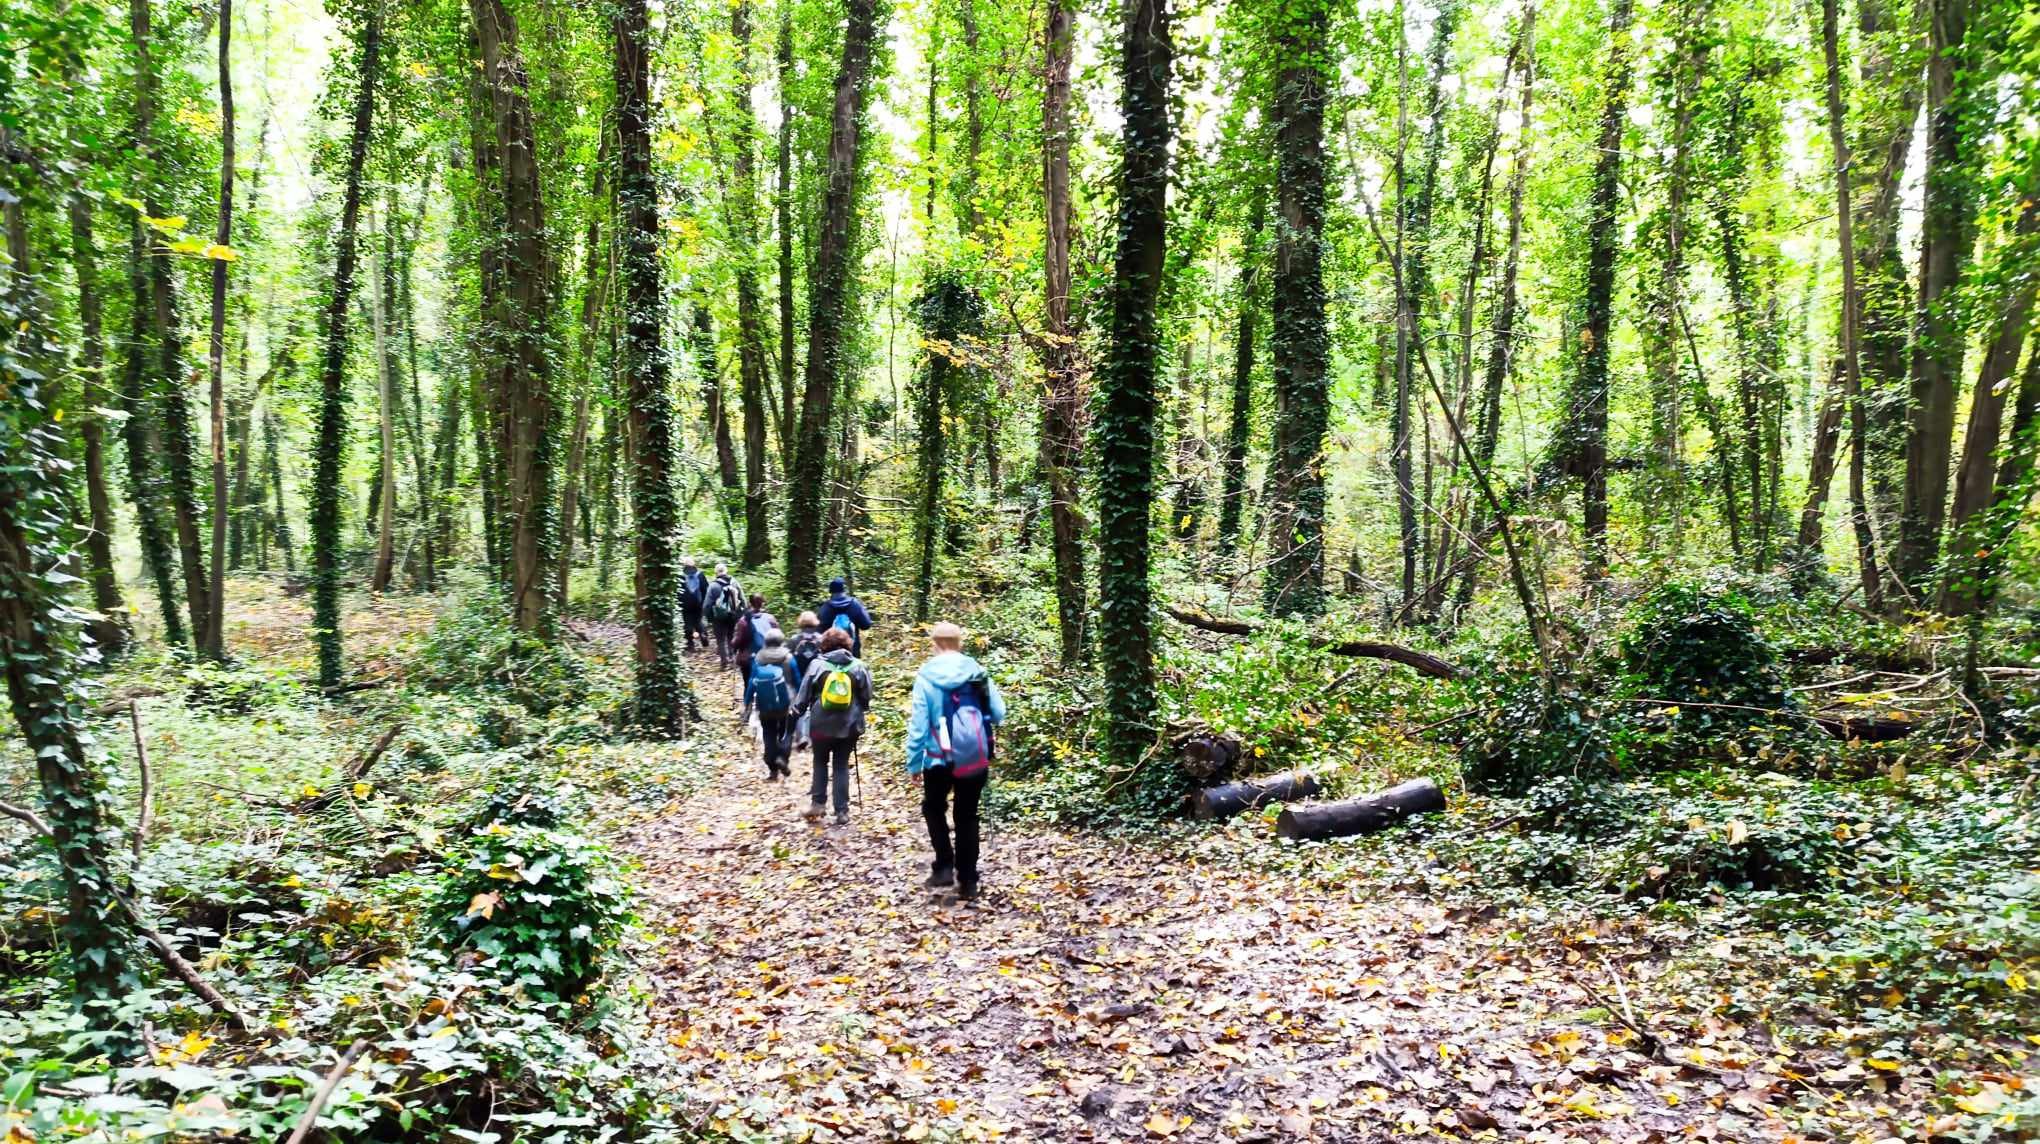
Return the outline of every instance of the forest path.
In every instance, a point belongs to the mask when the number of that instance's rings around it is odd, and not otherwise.
[[[1300,888],[1286,879],[1105,839],[987,825],[983,899],[971,905],[923,888],[929,844],[890,734],[900,719],[882,687],[878,728],[861,757],[862,801],[843,828],[803,822],[809,757],[795,756],[793,781],[767,785],[756,748],[735,719],[734,674],[717,674],[712,656],[689,657],[716,765],[708,788],[624,835],[666,943],[655,963],[657,1017],[694,1077],[694,1095],[717,1105],[714,1122],[742,1139],[1367,1140],[1394,1138],[1655,1139],[1700,1125],[1705,1136],[1776,1139],[1754,1122],[1685,1086],[1665,1100],[1675,1077],[1695,1073],[1640,1056],[1628,1031],[1563,1020],[1593,1003],[1575,983],[1525,962],[1469,922],[1425,902]]]

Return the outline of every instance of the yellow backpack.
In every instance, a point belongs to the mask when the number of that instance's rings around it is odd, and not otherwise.
[[[833,667],[825,679],[820,692],[820,702],[822,707],[835,710],[846,710],[853,706],[855,698],[854,683],[849,666]]]

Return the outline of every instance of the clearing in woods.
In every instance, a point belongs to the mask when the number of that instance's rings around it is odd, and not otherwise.
[[[861,754],[862,800],[847,828],[803,822],[809,757],[796,755],[792,782],[768,785],[749,732],[737,726],[734,675],[716,673],[712,656],[691,659],[717,764],[704,790],[625,835],[665,944],[654,962],[660,1018],[719,1127],[763,1139],[1383,1139],[1407,1134],[1524,1139],[1780,1138],[1770,1104],[1833,1098],[1794,1088],[1782,1056],[1757,1050],[1734,1025],[1683,1029],[1659,1051],[1602,1005],[1652,966],[1531,953],[1484,920],[1365,887],[1325,887],[1149,846],[992,823],[986,832],[983,900],[969,905],[923,888],[929,843],[895,743],[912,666],[877,651],[878,721]]]

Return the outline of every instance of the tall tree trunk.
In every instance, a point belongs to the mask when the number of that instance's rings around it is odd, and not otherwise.
[[[376,507],[376,546],[370,586],[375,593],[388,592],[393,578],[397,491],[396,484],[397,443],[395,439],[396,395],[392,375],[387,324],[388,296],[392,280],[393,222],[386,204],[381,232],[382,244],[369,290],[373,349],[377,378],[379,447]]]
[[[1269,609],[1276,615],[1317,615],[1323,609],[1325,490],[1323,453],[1330,415],[1330,342],[1322,264],[1326,182],[1323,143],[1326,78],[1336,68],[1330,57],[1329,10],[1324,0],[1299,0],[1283,7],[1275,35],[1277,51],[1285,63],[1277,79],[1275,135],[1278,226],[1272,282],[1272,358],[1279,413],[1270,467],[1269,536],[1272,559],[1265,583]],[[1442,18],[1437,38],[1450,35]]]
[[[1648,286],[1642,340],[1651,393],[1651,463],[1656,487],[1657,517],[1667,526],[1665,538],[1675,553],[1683,540],[1685,487],[1683,421],[1684,382],[1677,336],[1677,318],[1685,291],[1687,206],[1694,121],[1711,42],[1711,7],[1705,4],[1677,10],[1671,18],[1677,21],[1671,57],[1667,62],[1671,121],[1664,175],[1664,199],[1655,229],[1655,273]]]
[[[226,415],[224,389],[225,334],[229,261],[215,256],[211,261],[210,335],[208,360],[211,487],[211,514],[210,579],[202,652],[214,661],[225,659],[224,607],[227,537],[230,518],[226,450]],[[217,68],[221,122],[221,153],[215,245],[231,248],[235,143],[235,124],[230,55],[232,20],[232,0],[219,0],[216,22],[218,35]]]
[[[584,471],[590,418],[590,394],[585,388],[575,396],[570,433],[565,479],[562,483],[559,549],[555,595],[560,607],[564,609],[570,602],[571,575],[573,563],[575,524],[581,507],[579,502],[581,478]]]
[[[1097,423],[1101,646],[1110,650],[1113,666],[1105,681],[1108,762],[1125,769],[1137,765],[1155,739],[1149,511],[1152,499],[1156,369],[1160,350],[1156,311],[1166,253],[1166,198],[1171,127],[1169,92],[1172,48],[1167,0],[1132,0],[1126,5],[1121,64],[1122,157],[1108,357],[1101,375]]]
[[[97,252],[93,237],[93,204],[82,192],[68,195],[68,216],[74,273],[77,281],[85,415],[79,418],[87,503],[86,568],[96,617],[89,622],[88,631],[103,654],[114,655],[125,650],[133,638],[118,578],[113,553],[114,510],[107,483],[104,420],[97,411],[115,403],[106,386],[107,361],[97,269]]]
[[[1998,580],[2006,564],[2006,552],[2034,494],[2033,479],[2036,457],[2040,457],[2040,337],[2033,337],[2017,393],[2012,421],[1993,484],[1992,502],[1977,523],[1981,536],[1977,546],[1973,590],[1968,604],[1978,618],[1995,600]]]
[[[796,448],[795,398],[795,313],[792,136],[794,105],[789,92],[794,67],[791,7],[782,4],[776,49],[776,71],[780,102],[780,120],[777,135],[777,177],[775,198],[777,243],[779,429],[782,474],[792,473]]]
[[[1984,513],[1992,505],[2006,390],[2019,362],[2035,300],[2035,284],[2030,272],[2003,305],[1996,334],[1987,350],[1976,381],[1955,485],[1951,529],[1955,546],[1942,588],[1940,606],[1943,612],[1962,615],[1975,609],[1979,600],[1979,569],[1990,550]],[[2040,230],[2040,207],[2029,188],[2015,228],[2015,243],[2029,248],[2033,235]],[[2015,440],[2004,448],[2007,459],[2020,443]]]
[[[1920,594],[1939,556],[1947,503],[1952,436],[1966,339],[1953,297],[1971,244],[1975,209],[1963,119],[1972,96],[1974,66],[1963,61],[1969,0],[1928,0],[1930,25],[1926,91],[1927,107],[1924,208],[1920,233],[1920,264],[1908,412],[1904,495],[1899,542],[1892,558],[1900,579]]]
[[[1241,247],[1238,298],[1228,432],[1224,457],[1217,551],[1223,557],[1230,557],[1237,548],[1244,513],[1247,467],[1252,431],[1256,323],[1258,317],[1256,273],[1259,266],[1261,233],[1265,225],[1266,201],[1258,192],[1249,214],[1248,230]]]
[[[379,4],[367,5],[360,36],[360,54],[340,223],[336,239],[335,268],[325,319],[319,419],[311,519],[313,574],[313,622],[318,651],[320,685],[336,687],[344,674],[340,626],[341,480],[346,431],[346,367],[357,258],[357,232],[361,208],[363,174],[372,131],[376,80],[380,66],[381,17]]]
[[[877,0],[846,0],[848,18],[834,96],[819,239],[815,253],[809,300],[809,344],[797,450],[789,474],[785,592],[796,599],[816,592],[820,553],[818,543],[829,458],[827,445],[839,381],[844,373],[853,285],[857,198],[862,129],[879,14]]]
[[[1081,662],[1086,646],[1087,599],[1077,473],[1082,453],[1082,396],[1079,384],[1075,330],[1070,320],[1072,202],[1070,180],[1071,112],[1071,68],[1074,49],[1074,14],[1070,0],[1049,0],[1044,36],[1046,71],[1043,99],[1044,195],[1046,213],[1044,367],[1046,390],[1042,406],[1038,463],[1047,478],[1061,661],[1066,668]]]
[[[501,178],[504,263],[516,271],[504,275],[494,322],[498,353],[496,383],[503,424],[499,426],[507,534],[503,539],[510,573],[511,619],[519,631],[544,634],[550,630],[552,577],[557,537],[553,485],[552,432],[553,402],[548,331],[557,279],[547,240],[540,172],[526,69],[518,48],[516,23],[504,0],[470,0],[487,86]]]
[[[435,538],[435,550],[443,563],[451,563],[454,550],[454,528],[460,453],[461,427],[465,395],[457,376],[446,378],[442,388],[439,434],[435,447],[436,469],[433,530]]]
[[[652,163],[651,51],[646,0],[621,0],[615,19],[615,112],[618,130],[617,202],[619,221],[619,272],[623,335],[621,372],[626,380],[626,404],[634,443],[631,488],[635,530],[636,721],[644,727],[670,733],[681,729],[685,715],[677,626],[679,575],[672,541],[680,523],[670,472],[675,447],[667,355],[660,341],[663,313],[658,186]]]
[[[1621,151],[1631,77],[1628,47],[1632,0],[1614,0],[1597,159],[1589,202],[1587,266],[1578,363],[1568,398],[1559,447],[1567,471],[1583,482],[1584,575],[1591,584],[1605,578],[1609,562],[1608,540],[1607,443],[1609,399],[1609,362],[1620,229]]]
[[[264,469],[275,508],[268,522],[281,553],[287,573],[295,573],[295,541],[289,522],[279,443],[280,433],[277,416],[274,411],[265,409],[263,417],[264,450],[265,454]]]
[[[120,891],[107,851],[106,796],[81,719],[81,700],[73,683],[77,638],[67,621],[57,571],[68,558],[68,512],[63,491],[65,466],[58,432],[48,417],[44,378],[56,373],[56,346],[45,339],[46,320],[19,257],[11,267],[0,267],[0,388],[8,397],[0,406],[0,664],[14,716],[36,768],[46,820],[67,902],[61,929],[67,947],[71,985],[77,1001],[111,1003],[139,985],[129,966],[131,938],[118,905]]]
[[[716,456],[721,492],[718,499],[726,516],[729,512],[731,504],[741,498],[743,486],[723,389],[712,317],[705,303],[698,300],[693,307],[691,346],[695,360],[707,426]]]
[[[598,156],[584,243],[585,277],[578,337],[576,392],[569,441],[567,469],[561,492],[561,519],[556,595],[563,609],[570,601],[571,573],[574,557],[574,536],[590,426],[591,402],[596,386],[598,340],[604,323],[609,261],[600,224],[606,205],[606,175],[610,161],[606,132]]]
[[[744,480],[745,534],[742,562],[747,567],[762,567],[772,560],[767,477],[768,425],[767,385],[770,366],[767,356],[764,305],[759,287],[756,254],[758,227],[757,124],[751,101],[751,34],[749,0],[739,0],[731,6],[731,32],[738,58],[736,88],[732,95],[735,155],[733,163],[737,260],[735,274],[737,299],[739,376],[745,446]]]
[[[1825,75],[1824,94],[1834,175],[1838,252],[1843,283],[1838,324],[1839,356],[1835,392],[1825,401],[1811,446],[1807,499],[1801,515],[1797,541],[1808,557],[1817,559],[1822,541],[1825,507],[1834,471],[1843,410],[1860,402],[1861,378],[1858,340],[1860,305],[1855,259],[1854,214],[1850,180],[1851,157],[1839,47],[1839,0],[1821,0],[1821,35]]]
[[[1865,529],[1874,534],[1876,521],[1894,522],[1901,513],[1909,341],[1914,298],[1900,244],[1900,207],[1924,86],[1925,69],[1913,53],[1925,44],[1916,20],[1926,5],[1902,5],[1894,16],[1883,0],[1858,0],[1858,140],[1854,154],[1879,160],[1852,172],[1858,269],[1859,372],[1865,393],[1867,472],[1870,494]]]

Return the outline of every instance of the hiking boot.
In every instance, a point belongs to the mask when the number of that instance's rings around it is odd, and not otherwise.
[[[824,804],[819,802],[811,802],[802,817],[810,822],[819,822],[825,814],[826,808]]]
[[[981,891],[978,882],[965,882],[959,884],[957,888],[957,897],[959,901],[974,901],[980,897]]]
[[[938,865],[923,883],[925,887],[931,889],[945,888],[954,885],[955,881],[953,867]]]
[[[838,811],[833,818],[833,824],[839,826],[847,826],[850,821],[850,817],[847,811]]]

